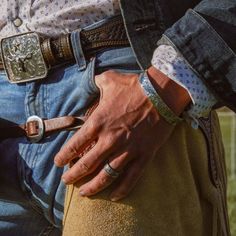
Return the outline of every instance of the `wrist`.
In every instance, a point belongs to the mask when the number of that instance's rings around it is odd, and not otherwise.
[[[147,73],[149,77],[149,79],[156,91],[163,100],[170,108],[176,115],[180,115],[185,109],[189,104],[191,101],[191,99],[186,89],[179,85],[164,74],[160,71],[155,68],[155,67],[151,66],[147,71]]]
[[[144,91],[144,92],[149,99],[157,110],[157,111],[162,118],[164,118],[165,121],[172,125],[176,125],[178,123],[182,121],[182,119],[172,111],[172,110],[163,100],[157,92],[150,81],[150,80],[146,72],[139,74],[139,80],[140,84]]]

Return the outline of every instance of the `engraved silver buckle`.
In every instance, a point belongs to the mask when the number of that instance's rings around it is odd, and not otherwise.
[[[25,33],[1,39],[1,53],[3,64],[9,80],[12,83],[19,83],[42,79],[46,77],[48,72],[48,69],[44,60],[42,53],[40,44],[40,40],[38,34],[34,32]]]

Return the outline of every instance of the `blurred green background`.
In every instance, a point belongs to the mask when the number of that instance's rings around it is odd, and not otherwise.
[[[222,132],[226,155],[226,159],[228,178],[228,207],[230,220],[230,224],[231,232],[232,236],[236,236],[236,114],[226,109],[221,109],[218,113],[219,115]]]

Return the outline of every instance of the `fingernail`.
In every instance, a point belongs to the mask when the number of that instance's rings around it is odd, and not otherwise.
[[[114,202],[115,202],[121,199],[122,198],[117,196],[113,196],[109,199]]]
[[[85,192],[82,190],[80,190],[79,193],[79,195],[83,197],[86,196]]]
[[[61,180],[66,184],[68,184],[68,181],[62,176]]]
[[[62,167],[63,165],[61,162],[55,159],[54,160],[54,164],[59,167]]]
[[[58,166],[59,163],[58,162],[55,158],[54,160],[54,164]]]
[[[54,158],[54,161],[55,165],[59,167],[63,167],[65,164],[66,166],[66,164],[62,156],[57,154]]]

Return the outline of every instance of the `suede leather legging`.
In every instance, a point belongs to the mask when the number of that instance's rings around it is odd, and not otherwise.
[[[93,197],[88,198],[79,196],[79,189],[80,183],[68,187],[66,196],[64,222],[63,236],[106,236],[123,235],[127,236],[131,235],[170,236],[176,235],[181,236],[193,236],[228,235],[229,233],[225,194],[226,190],[226,179],[224,157],[224,153],[217,115],[213,112],[208,132],[212,138],[211,142],[214,147],[214,157],[210,156],[209,149],[205,137],[200,129],[195,130],[187,123],[183,122],[176,127],[173,133],[165,145],[159,150],[154,159],[150,164],[135,188],[127,198],[118,202],[113,202],[109,200],[109,194],[113,186]]]

